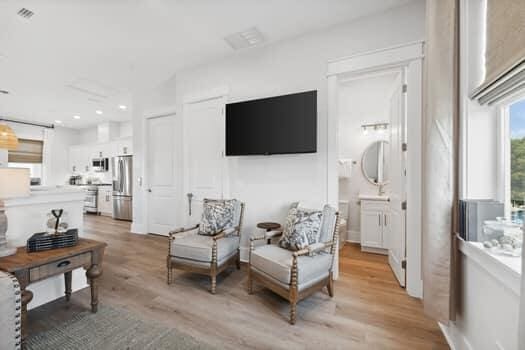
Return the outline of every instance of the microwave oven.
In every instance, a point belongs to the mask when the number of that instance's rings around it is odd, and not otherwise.
[[[109,169],[109,159],[107,158],[94,158],[92,161],[92,168],[94,172],[107,172]]]

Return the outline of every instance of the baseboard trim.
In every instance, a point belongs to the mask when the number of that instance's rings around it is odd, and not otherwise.
[[[451,350],[474,350],[470,344],[463,334],[461,334],[453,321],[449,321],[449,325],[445,325],[438,321],[438,326],[439,326]]]
[[[133,222],[130,229],[131,233],[140,234],[146,234],[147,232],[146,228],[144,224],[140,224]]]

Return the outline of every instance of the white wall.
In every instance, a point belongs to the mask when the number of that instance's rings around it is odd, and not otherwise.
[[[267,220],[283,221],[288,207],[292,201],[303,200],[309,205],[319,206],[327,201],[327,89],[326,70],[328,61],[360,52],[421,40],[424,36],[424,2],[418,1],[396,9],[312,34],[285,41],[269,46],[242,51],[232,56],[219,61],[179,72],[155,92],[150,94],[149,98],[136,101],[137,107],[144,108],[143,113],[134,113],[134,127],[144,127],[143,116],[152,115],[151,111],[175,104],[180,118],[181,104],[184,96],[201,93],[226,85],[230,90],[229,102],[315,89],[318,90],[318,152],[314,154],[261,157],[241,157],[228,159],[230,178],[230,195],[246,202],[245,233],[242,244],[246,246],[248,235],[256,231],[255,225],[258,221]],[[134,228],[144,230],[145,214],[143,209],[144,191],[136,186],[139,193],[135,194]],[[143,149],[142,137],[135,137],[134,148],[136,153]],[[136,175],[144,173],[141,161],[135,157]],[[173,136],[180,140],[181,134]]]
[[[358,163],[353,165],[351,178],[339,178],[339,200],[349,200],[348,229],[347,240],[360,242],[360,215],[359,194],[378,194],[378,187],[370,183],[364,176],[361,170],[361,160],[363,153],[367,147],[376,141],[389,139],[389,131],[380,132],[370,131],[365,135],[362,130],[361,125],[390,121],[390,100],[396,78],[395,74],[385,75],[349,81],[340,85],[338,92],[339,136],[339,159],[352,159]]]

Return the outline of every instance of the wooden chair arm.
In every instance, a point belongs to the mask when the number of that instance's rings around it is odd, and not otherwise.
[[[334,245],[334,241],[330,241],[328,242],[313,244],[306,248],[300,250],[293,253],[294,257],[302,256],[305,255],[309,255],[315,252],[321,251],[325,249]]]
[[[259,240],[264,240],[268,238],[265,236],[253,236],[255,237],[251,237],[250,240],[252,242]]]
[[[192,227],[186,228],[181,228],[170,231],[169,234],[170,239],[177,234],[178,234],[191,231],[197,229],[199,226],[199,224],[196,225]]]

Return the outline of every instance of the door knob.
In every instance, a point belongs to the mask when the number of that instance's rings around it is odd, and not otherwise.
[[[151,193],[152,191],[152,189],[150,187],[147,191]]]

